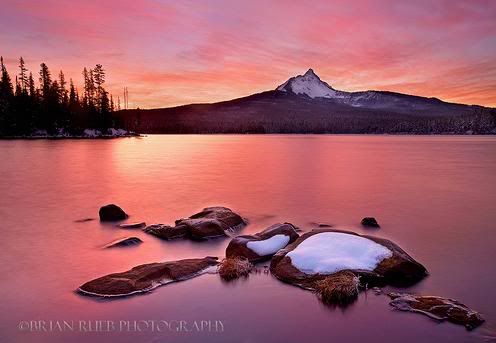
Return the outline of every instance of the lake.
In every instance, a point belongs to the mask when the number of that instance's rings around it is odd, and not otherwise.
[[[22,140],[0,141],[0,215],[3,238],[0,251],[1,299],[0,342],[105,342],[113,339],[123,342],[333,342],[356,341],[379,342],[463,342],[496,340],[496,299],[494,295],[496,248],[496,136],[361,136],[317,135],[152,135],[147,137],[100,140]],[[123,271],[144,263],[212,255],[223,257],[229,238],[202,242],[178,241],[166,242],[137,230],[123,230],[96,220],[79,223],[74,221],[85,218],[97,218],[99,206],[115,202],[130,214],[129,221],[144,221],[148,223],[172,223],[176,219],[188,216],[208,206],[225,205],[251,221],[242,233],[255,233],[276,222],[290,222],[307,231],[320,222],[393,240],[428,269],[430,276],[405,291],[423,294],[451,297],[482,313],[487,322],[471,333],[463,327],[447,323],[440,324],[422,315],[392,311],[388,303],[389,297],[369,291],[361,293],[357,302],[344,309],[324,306],[313,293],[282,283],[264,271],[263,265],[247,278],[225,284],[217,275],[209,274],[158,288],[147,294],[115,300],[102,300],[77,294],[75,290],[86,281],[109,273]],[[133,331],[132,324],[116,331],[48,330],[44,332],[23,328],[21,322],[38,320],[95,323],[99,320],[129,323],[146,320],[222,322],[223,330],[153,332],[149,327]],[[135,247],[102,249],[103,245],[117,238],[131,235],[139,237],[145,242]],[[366,216],[375,216],[383,227],[377,230],[363,229],[359,221]]]

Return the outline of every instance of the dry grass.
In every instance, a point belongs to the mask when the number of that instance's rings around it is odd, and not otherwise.
[[[227,258],[221,261],[218,270],[220,277],[226,280],[232,280],[238,278],[242,276],[247,276],[250,272],[254,266],[245,258],[241,257],[234,257],[232,258]]]
[[[349,271],[342,271],[327,277],[326,278],[315,283],[315,288],[324,303],[335,305],[347,305],[354,301],[358,296],[359,278],[353,273]]]

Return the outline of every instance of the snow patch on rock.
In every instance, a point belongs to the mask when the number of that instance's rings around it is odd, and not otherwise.
[[[392,256],[392,252],[386,247],[366,238],[350,234],[335,232],[326,232],[313,235],[302,242],[293,250],[286,255],[290,257],[292,265],[301,271],[307,274],[331,274],[343,270],[365,270],[370,271],[374,270],[381,261]]]
[[[283,248],[289,243],[290,237],[286,235],[282,234],[278,234],[271,237],[267,239],[258,241],[251,241],[246,244],[248,248],[260,256],[271,255],[275,253],[279,250]]]

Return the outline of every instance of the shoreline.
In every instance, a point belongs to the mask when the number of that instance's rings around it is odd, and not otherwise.
[[[130,134],[116,135],[105,135],[93,136],[77,135],[69,136],[71,135],[60,136],[56,135],[52,136],[0,136],[0,140],[39,140],[43,139],[52,140],[77,139],[79,140],[102,139],[133,138],[143,138],[151,135],[178,136],[220,136],[224,135],[229,136],[310,136],[314,135],[323,136],[400,136],[461,136],[465,137],[468,136],[496,136],[496,133],[476,134],[433,133],[432,134],[428,133],[128,133]]]

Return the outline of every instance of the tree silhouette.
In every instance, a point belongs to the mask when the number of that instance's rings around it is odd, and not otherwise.
[[[29,84],[27,72],[27,68],[25,67],[25,63],[22,57],[20,57],[19,62],[19,67],[20,71],[19,76],[19,80],[22,91],[26,93],[27,92],[28,84]]]
[[[84,93],[81,99],[72,79],[70,79],[68,90],[65,75],[61,69],[56,80],[52,79],[52,75],[46,63],[40,63],[39,82],[37,87],[32,73],[27,69],[23,58],[19,57],[19,74],[16,74],[14,86],[8,73],[2,57],[0,57],[0,136],[22,136],[45,131],[49,134],[59,134],[63,133],[80,134],[87,128],[99,129],[102,133],[106,133],[109,127],[117,125],[117,121],[111,116],[114,109],[113,98],[104,88],[105,78],[105,72],[101,64],[97,64],[94,69],[83,68]]]

